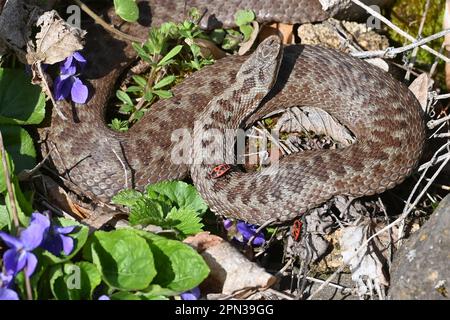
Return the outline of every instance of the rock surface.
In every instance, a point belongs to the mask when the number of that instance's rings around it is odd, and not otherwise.
[[[442,201],[430,218],[422,227],[419,231],[412,235],[400,249],[395,256],[391,270],[391,285],[389,296],[392,299],[450,299],[450,195],[447,195]]]

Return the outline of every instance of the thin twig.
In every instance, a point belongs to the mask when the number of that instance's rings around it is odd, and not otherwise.
[[[418,34],[417,38],[420,39],[422,35],[423,30],[430,5],[431,1],[427,0],[424,11],[422,15],[421,21],[419,27]],[[410,63],[408,65],[408,70],[405,76],[405,79],[408,80],[410,79],[411,71],[413,68],[416,61],[417,56],[419,49],[419,47],[415,47],[411,55]]]
[[[427,124],[427,125],[429,129],[433,129],[434,128],[442,123],[446,122],[446,121],[450,120],[450,115],[448,115],[444,117],[436,120],[430,120]]]
[[[351,1],[365,10],[370,14],[384,23],[389,27],[405,38],[413,42],[416,42],[416,39],[411,35],[401,29],[386,18],[374,10],[370,7],[358,0],[351,0]],[[423,49],[436,56],[437,56],[446,62],[450,62],[450,59],[443,55],[426,45],[423,45],[422,48]]]
[[[450,33],[450,28],[442,31],[422,39],[414,42],[408,45],[396,48],[390,47],[384,50],[369,51],[357,52],[352,52],[351,55],[355,57],[362,58],[372,58],[376,57],[387,58],[394,58],[399,54],[422,46],[426,43],[430,42],[446,35]]]
[[[141,43],[145,41],[145,39],[143,39],[130,35],[123,33],[107,23],[80,0],[73,0],[78,6],[98,24],[100,25],[108,31],[114,34],[123,40],[131,42],[136,42]]]
[[[331,283],[331,282],[326,285],[329,285],[331,287],[338,289],[342,291],[342,293],[347,294],[347,293],[351,294],[353,293],[353,289],[351,288],[345,287],[341,285],[335,283]],[[323,284],[326,281],[324,280],[315,278],[307,276],[306,275],[306,279],[310,281]]]

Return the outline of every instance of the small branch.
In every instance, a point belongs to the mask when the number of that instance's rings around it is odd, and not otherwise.
[[[360,1],[358,0],[351,0],[351,1],[365,10],[370,14],[384,23],[389,27],[405,38],[413,42],[417,41],[416,40],[415,38],[406,32],[401,29],[386,18],[371,8]],[[423,49],[436,56],[437,56],[446,62],[450,62],[450,59],[443,55],[426,45],[423,45],[422,48]]]
[[[376,57],[387,58],[394,58],[399,54],[422,46],[427,43],[444,36],[450,33],[450,28],[437,33],[430,36],[414,42],[408,45],[396,48],[390,47],[384,50],[371,51],[359,52],[355,52],[351,53],[352,56],[360,58],[372,58]]]
[[[123,40],[131,42],[136,42],[141,43],[145,41],[146,40],[126,34],[118,30],[112,26],[107,23],[80,0],[73,0],[78,6],[98,24],[100,25],[108,31],[114,34]]]
[[[422,35],[423,30],[430,5],[431,1],[427,0],[424,11],[422,15],[422,16],[419,28],[418,33],[417,39],[420,39]],[[411,55],[411,59],[408,65],[408,70],[405,76],[405,79],[409,81],[411,73],[411,71],[413,68],[416,61],[417,55],[419,49],[417,46],[413,51]]]
[[[448,115],[444,117],[436,120],[432,120],[428,121],[427,126],[429,129],[433,129],[434,128],[442,123],[446,122],[446,121],[450,120],[450,115]]]

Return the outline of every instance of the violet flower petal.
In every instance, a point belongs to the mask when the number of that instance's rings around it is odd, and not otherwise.
[[[197,287],[195,288],[194,288],[181,294],[180,297],[184,300],[198,300],[200,297],[201,293],[199,288]]]
[[[23,245],[21,241],[15,237],[8,234],[4,232],[0,232],[0,238],[9,246],[7,247],[19,249],[23,247]]]
[[[81,69],[79,70],[83,69],[87,62],[87,60],[78,52],[74,52],[73,57],[76,61],[77,60],[79,68]]]
[[[106,295],[102,295],[97,299],[100,300],[112,300]]]
[[[66,99],[69,95],[71,91],[72,87],[72,80],[70,76],[64,75],[60,75],[55,79],[54,86],[54,93],[55,99],[59,101],[60,100]]]
[[[227,231],[233,224],[233,221],[230,219],[225,219],[223,222],[224,227]]]
[[[0,287],[7,288],[9,288],[11,283],[12,283],[13,277],[13,275],[11,274],[4,274],[3,272],[1,273],[0,274]]]
[[[4,253],[3,258],[4,266],[6,270],[7,274],[16,274],[22,270],[25,266],[27,261],[27,251],[23,250],[18,251],[14,249],[9,249]]]
[[[18,294],[14,291],[12,289],[4,288],[0,288],[0,300],[19,300]]]
[[[25,255],[27,256],[27,260],[25,268],[25,272],[28,277],[30,277],[34,272],[36,268],[38,262],[37,258],[33,253],[29,252]]]
[[[31,218],[30,225],[24,230],[20,233],[20,238],[26,250],[29,251],[33,250],[39,246],[43,242],[44,236],[47,232],[50,226],[50,221],[48,217],[42,214],[38,213],[33,213]]]
[[[237,223],[237,228],[239,232],[240,233],[241,233],[245,241],[247,241],[252,237],[255,235],[255,237],[252,243],[253,245],[257,246],[261,245],[265,242],[264,235],[262,231],[257,234],[256,235],[257,226],[243,222],[242,221]]]
[[[88,95],[88,89],[86,85],[84,85],[80,79],[76,77],[73,77],[74,81],[72,85],[71,91],[71,95],[72,101],[76,103],[83,104],[87,101]]]
[[[57,233],[65,235],[65,234],[69,234],[74,231],[77,226],[75,225],[71,226],[63,227],[56,227],[54,228]]]
[[[66,256],[70,255],[70,254],[74,248],[74,241],[71,237],[63,235],[60,235],[60,238],[62,243],[63,251]]]

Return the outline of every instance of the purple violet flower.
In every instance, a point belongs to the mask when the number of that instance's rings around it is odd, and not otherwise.
[[[31,252],[41,244],[47,231],[50,226],[50,221],[48,217],[39,213],[33,213],[31,218],[30,225],[20,233],[19,239],[4,232],[0,232],[0,238],[8,245],[9,249],[3,255],[4,266],[8,275],[14,275],[24,269],[27,276],[30,277],[34,272],[37,265],[37,257]]]
[[[197,300],[200,298],[201,294],[200,289],[197,287],[194,288],[181,294],[180,296],[182,300]]]
[[[252,242],[253,246],[260,246],[264,244],[265,240],[263,231],[261,231],[256,234],[256,232],[259,227],[255,225],[247,223],[242,221],[238,221],[236,225],[237,232],[235,232],[234,239],[241,243],[246,243],[254,236],[255,236]],[[233,221],[229,219],[225,219],[223,223],[226,230],[230,230],[233,225]]]
[[[67,257],[73,250],[74,248],[74,240],[70,237],[66,235],[72,233],[77,226],[72,226],[64,227],[52,225],[48,231],[47,235],[46,235],[41,247],[45,249],[54,255],[59,256],[62,250]]]
[[[0,273],[0,300],[19,300],[18,294],[13,290],[12,291],[11,287],[13,283],[13,275],[7,275],[3,273]]]
[[[105,295],[101,295],[98,299],[99,300],[111,300],[109,296]]]
[[[61,100],[65,99],[70,95],[72,101],[76,103],[83,104],[87,101],[88,95],[88,90],[87,86],[83,83],[77,75],[77,71],[79,73],[83,69],[87,62],[85,58],[79,53],[75,52],[73,55],[67,58],[61,63],[60,70],[60,75],[55,79],[54,84],[54,95],[56,100]]]

